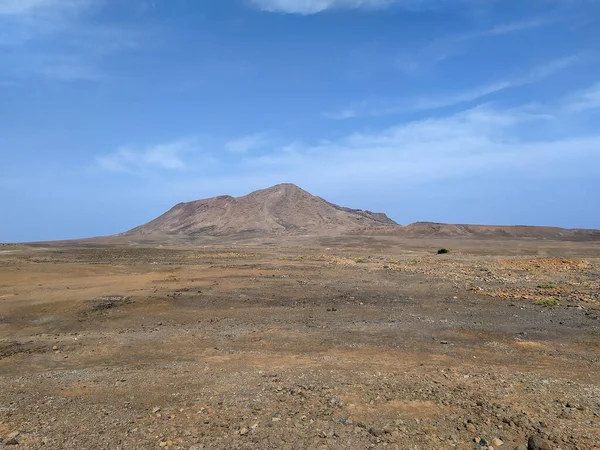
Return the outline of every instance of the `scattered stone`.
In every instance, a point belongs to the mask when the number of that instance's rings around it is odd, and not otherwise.
[[[159,443],[159,447],[163,448],[167,446],[167,442],[165,441]]]
[[[7,440],[5,443],[5,445],[10,446],[18,445],[19,443],[19,441],[15,438],[14,438]]]
[[[439,342],[441,343],[439,344],[448,345],[449,343],[449,342],[445,340],[443,340]]]
[[[471,433],[475,433],[476,431],[476,427],[471,423],[467,423],[465,427],[467,431]]]
[[[504,443],[501,439],[497,438],[494,438],[491,442],[491,444],[495,447],[499,447],[503,445]]]
[[[161,408],[159,407],[154,407],[152,411],[153,414],[155,414],[161,411]]]
[[[244,427],[240,429],[240,435],[244,436],[248,434],[249,431],[248,428]]]
[[[56,345],[52,347],[52,349],[53,351],[57,351],[58,349],[58,348]]]
[[[528,441],[528,450],[552,450],[552,446],[549,441],[545,440],[541,435],[534,435],[536,436],[531,436]]]
[[[20,431],[14,431],[7,435],[6,439],[9,440],[18,437],[20,435]]]
[[[514,450],[528,450],[528,447],[525,445],[521,444],[521,445],[516,446]]]

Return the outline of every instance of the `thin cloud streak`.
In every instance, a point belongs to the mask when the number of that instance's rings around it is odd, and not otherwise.
[[[395,3],[395,0],[250,0],[250,3],[259,9],[267,12],[308,15],[319,13],[331,9],[348,9],[371,8],[385,8]]]
[[[324,116],[331,119],[342,120],[363,117],[389,115],[410,112],[432,110],[472,102],[484,98],[489,95],[508,89],[536,83],[576,64],[586,61],[588,57],[586,53],[579,54],[557,59],[532,69],[526,74],[518,78],[479,86],[473,89],[431,98],[419,98],[406,101],[390,102],[362,102],[335,112],[325,112]]]
[[[543,17],[524,21],[518,21],[501,24],[491,27],[458,34],[449,35],[436,40],[417,51],[415,55],[401,56],[397,58],[396,65],[399,69],[407,73],[414,73],[425,67],[433,66],[453,56],[477,39],[500,36],[528,31],[557,24],[565,20],[563,19]]]

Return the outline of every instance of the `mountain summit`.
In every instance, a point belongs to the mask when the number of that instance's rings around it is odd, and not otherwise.
[[[397,225],[394,221],[388,218],[385,214],[342,207],[315,196],[292,184],[280,184],[269,188],[256,191],[242,197],[221,196],[187,203],[180,203],[164,214],[152,221],[124,234],[163,234],[191,236],[196,235],[208,235],[219,236],[246,233],[273,234],[285,234],[308,233],[312,234],[333,233],[341,233],[386,225]]]

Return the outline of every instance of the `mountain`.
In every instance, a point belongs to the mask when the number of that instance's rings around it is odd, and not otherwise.
[[[224,236],[242,234],[322,234],[350,232],[388,225],[397,225],[394,221],[388,218],[385,214],[347,208],[333,204],[311,194],[292,184],[280,184],[269,188],[256,191],[242,197],[221,196],[187,203],[180,203],[164,214],[148,223],[122,234],[126,236],[158,234],[188,236]]]

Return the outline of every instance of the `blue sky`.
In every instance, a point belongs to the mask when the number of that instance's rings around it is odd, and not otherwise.
[[[154,218],[176,203],[223,194],[240,195],[281,182],[291,182],[340,205],[385,212],[402,225],[420,220],[466,223],[521,224],[600,228],[600,2],[592,0],[196,0],[0,0],[0,242],[73,238],[118,233]]]

